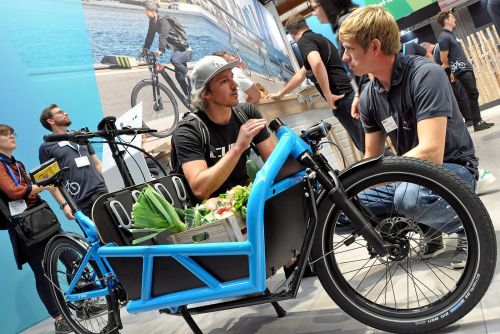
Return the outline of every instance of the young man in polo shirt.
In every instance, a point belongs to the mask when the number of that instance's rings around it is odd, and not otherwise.
[[[474,145],[464,123],[445,72],[434,62],[422,57],[405,56],[398,52],[400,48],[399,29],[392,15],[380,7],[369,6],[355,10],[342,24],[339,35],[345,49],[343,60],[347,63],[356,75],[371,73],[375,79],[367,84],[360,97],[359,108],[365,134],[365,158],[375,157],[383,154],[386,136],[389,136],[398,154],[427,160],[442,165],[460,177],[474,190],[478,174],[478,159],[475,155]],[[428,214],[425,224],[444,233],[457,233],[460,239],[451,264],[453,268],[461,268],[465,265],[467,257],[466,237],[460,224],[455,224],[455,213],[438,203],[432,193],[415,185],[409,187],[405,182],[395,188],[389,201],[398,204],[398,211],[406,216],[415,217],[421,215],[425,209],[432,210],[432,218]],[[398,197],[400,187],[407,187],[402,198]]]

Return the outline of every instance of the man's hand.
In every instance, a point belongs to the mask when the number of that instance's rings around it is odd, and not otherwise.
[[[70,220],[75,220],[75,218],[69,205],[65,205],[63,209],[63,212],[67,219]]]
[[[265,119],[251,119],[241,126],[241,127],[234,147],[242,152],[246,150],[250,145],[254,137],[266,126],[267,122]]]
[[[345,94],[339,95],[335,95],[331,93],[327,93],[329,94],[325,94],[325,97],[329,106],[331,109],[335,109],[337,108],[335,104],[336,102],[337,101],[341,99],[345,96]]]
[[[352,105],[351,108],[351,116],[355,119],[359,119],[360,117],[360,113],[358,108],[359,100],[359,96],[357,96],[355,95],[353,99]]]
[[[154,53],[156,57],[160,57],[162,54],[162,52],[160,51],[154,51]]]
[[[265,99],[273,99],[277,100],[281,99],[283,95],[282,95],[280,91],[279,93],[275,93],[269,94],[265,96]]]

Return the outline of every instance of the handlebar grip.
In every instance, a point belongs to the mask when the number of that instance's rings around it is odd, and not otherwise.
[[[69,132],[68,132],[60,134],[52,134],[44,135],[43,139],[44,139],[45,142],[51,142],[64,141],[66,140],[71,141],[75,139],[76,135],[80,134],[80,132],[78,131],[71,131]]]

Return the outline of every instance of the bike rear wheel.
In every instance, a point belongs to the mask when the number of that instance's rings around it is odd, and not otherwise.
[[[76,333],[92,334],[103,333],[118,334],[119,312],[117,302],[112,303],[112,296],[97,297],[71,302],[65,295],[71,282],[87,252],[83,245],[76,241],[70,238],[60,238],[51,243],[47,251],[44,266],[47,275],[51,282],[51,291],[61,313]],[[96,289],[103,289],[106,285],[106,281],[97,265],[94,261],[90,261],[85,267],[81,276],[74,290],[74,293],[83,293],[92,291]]]
[[[400,333],[411,333],[426,332],[444,327],[463,317],[477,304],[485,293],[493,277],[496,261],[496,247],[495,232],[489,215],[481,201],[460,178],[448,170],[423,160],[397,157],[385,159],[367,167],[348,172],[340,178],[347,194],[384,239],[399,245],[403,251],[399,256],[379,257],[362,237],[353,232],[354,228],[338,208],[326,197],[320,200],[318,228],[312,251],[312,262],[323,286],[332,299],[347,313],[361,322],[381,330]],[[412,185],[430,190],[439,205],[448,205],[447,209],[454,210],[453,218],[438,228],[429,228],[429,222],[436,222],[438,218],[423,212],[409,217],[402,214],[404,203],[385,208],[384,214],[374,214],[377,203],[368,195],[380,192],[393,186],[402,187],[398,199],[411,195],[405,191]],[[465,265],[462,269],[452,267],[457,248],[462,249],[464,237],[467,242]],[[462,228],[447,230],[453,224]]]
[[[158,130],[159,131],[150,135],[162,138],[171,135],[178,124],[179,120],[179,112],[177,102],[171,91],[164,84],[153,85],[152,80],[143,80],[134,87],[131,97],[131,105],[132,107],[136,106],[139,102],[143,101],[143,126],[146,127]],[[154,97],[154,91],[156,94],[156,100]]]

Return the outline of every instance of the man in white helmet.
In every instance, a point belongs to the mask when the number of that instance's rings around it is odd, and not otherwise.
[[[197,110],[194,115],[189,115],[182,120],[172,136],[172,150],[171,157],[175,171],[184,175],[194,195],[200,200],[215,196],[228,190],[237,185],[245,185],[248,181],[246,166],[246,161],[250,151],[250,147],[253,143],[264,161],[268,158],[275,146],[275,142],[266,128],[266,121],[254,106],[248,103],[238,104],[238,97],[237,84],[233,79],[232,69],[237,65],[238,61],[228,62],[219,56],[206,56],[195,65],[191,75],[193,90],[193,105]],[[204,129],[208,129],[208,139],[205,135]]]

